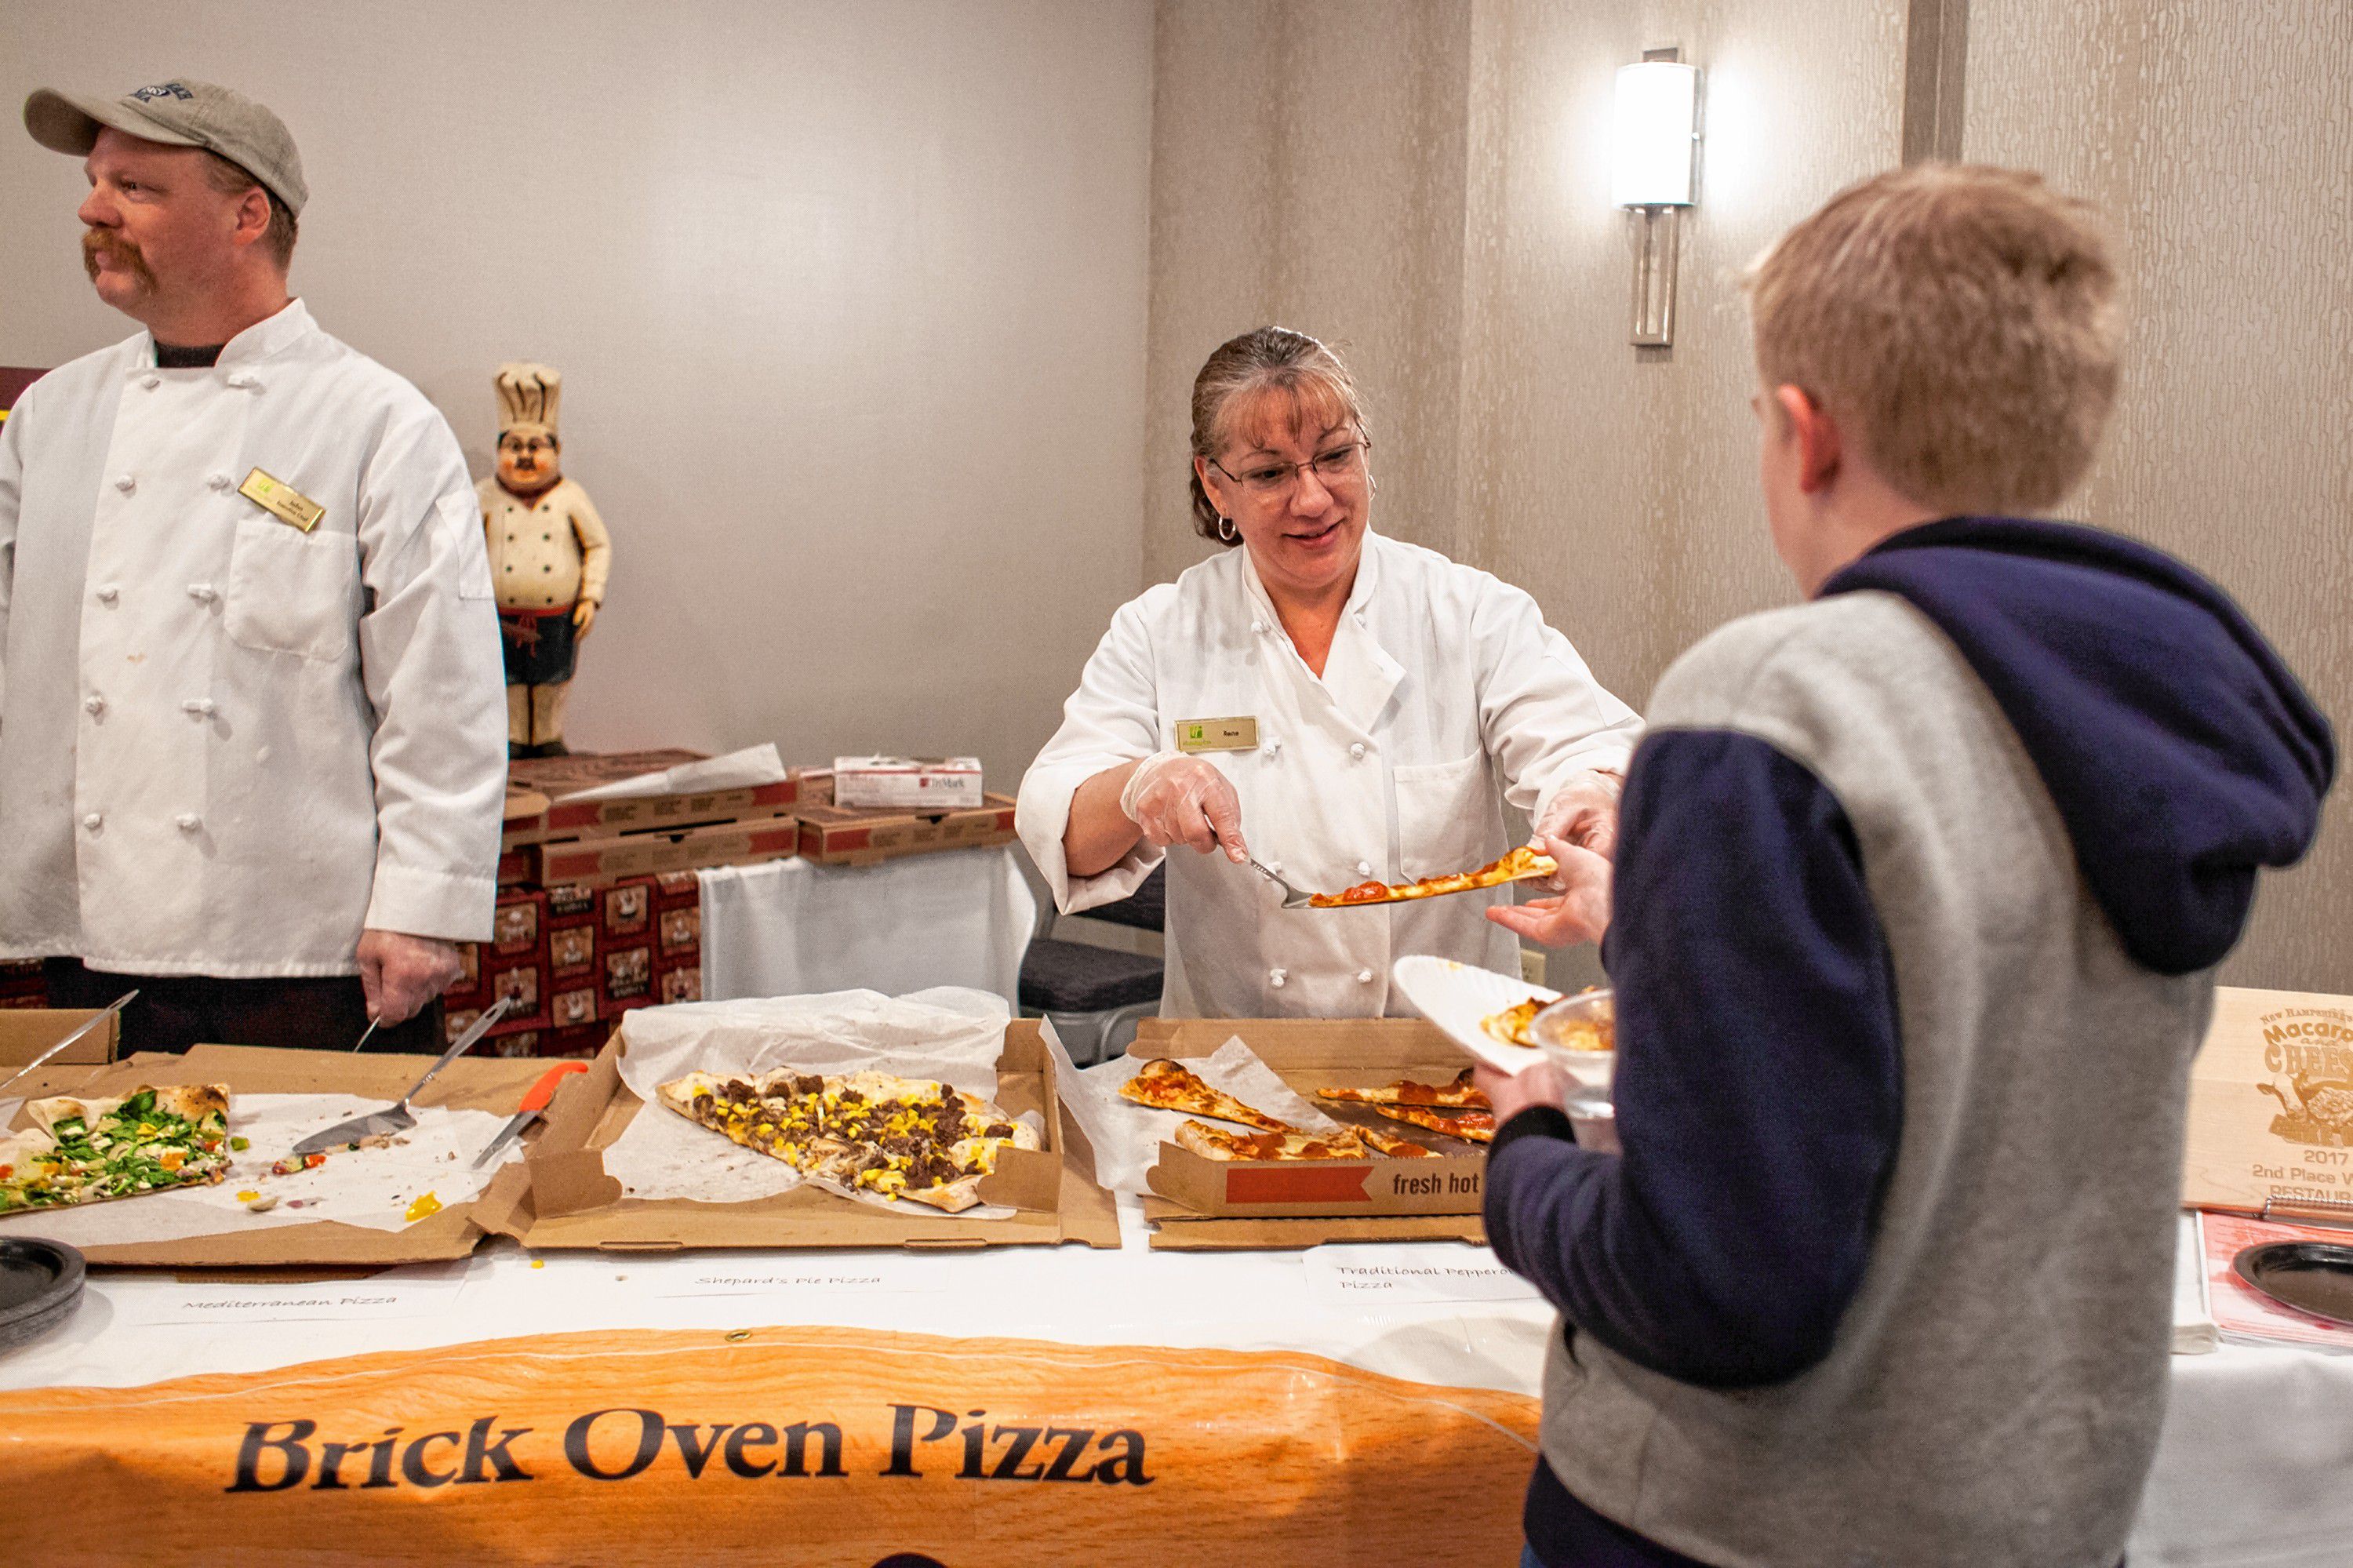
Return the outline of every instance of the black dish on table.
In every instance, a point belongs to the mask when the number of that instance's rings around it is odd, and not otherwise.
[[[0,1352],[29,1341],[59,1326],[74,1311],[85,1287],[85,1263],[80,1252],[65,1244],[30,1237],[0,1237]]]
[[[2300,1312],[2335,1324],[2353,1326],[2353,1245],[2301,1241],[2263,1244],[2243,1249],[2233,1258],[2233,1272],[2245,1283],[2265,1296]]]

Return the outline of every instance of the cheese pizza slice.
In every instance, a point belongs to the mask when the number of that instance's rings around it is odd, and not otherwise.
[[[1481,1143],[1493,1142],[1496,1125],[1493,1111],[1471,1110],[1451,1114],[1417,1106],[1375,1105],[1372,1108],[1381,1116],[1451,1137]]]
[[[1436,1151],[1402,1137],[1377,1128],[1359,1128],[1350,1129],[1380,1154],[1392,1158],[1438,1158]]]
[[[1352,1133],[1344,1131],[1331,1136],[1290,1130],[1250,1134],[1237,1133],[1189,1120],[1179,1126],[1174,1141],[1181,1148],[1204,1158],[1219,1160],[1362,1160],[1369,1157],[1366,1146]]]
[[[1401,1080],[1380,1088],[1328,1087],[1317,1091],[1318,1097],[1337,1102],[1373,1105],[1406,1105],[1480,1109],[1489,1109],[1491,1103],[1483,1092],[1473,1086],[1472,1069],[1464,1069],[1452,1082],[1436,1086],[1412,1080]]]
[[[1150,1061],[1119,1090],[1122,1097],[1148,1107],[1229,1121],[1267,1132],[1282,1133],[1294,1130],[1288,1124],[1259,1111],[1202,1080],[1196,1073],[1171,1060],[1156,1059]]]

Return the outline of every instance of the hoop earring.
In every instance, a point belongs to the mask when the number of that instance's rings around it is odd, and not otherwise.
[[[1217,537],[1223,544],[1229,546],[1237,543],[1240,537],[1238,530],[1230,518],[1221,515],[1218,518]]]

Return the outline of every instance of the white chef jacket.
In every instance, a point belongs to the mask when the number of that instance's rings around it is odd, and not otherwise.
[[[1303,890],[1332,893],[1369,879],[1389,882],[1480,867],[1508,849],[1500,800],[1534,809],[1570,776],[1596,768],[1623,769],[1641,730],[1640,716],[1603,688],[1526,593],[1431,551],[1367,533],[1357,575],[1320,680],[1292,644],[1243,547],[1233,548],[1123,606],[1088,663],[1059,731],[1027,772],[1018,796],[1018,833],[1066,914],[1127,897],[1165,856],[1143,842],[1115,866],[1090,878],[1069,874],[1061,843],[1077,786],[1103,770],[1176,745],[1184,721],[1249,716],[1258,720],[1257,749],[1200,754],[1229,778],[1241,801],[1241,832],[1252,853]],[[1427,952],[1516,974],[1516,936],[1482,917],[1505,889],[1369,908],[1284,910],[1273,884],[1222,855],[1184,850],[1169,858],[1163,1013],[1193,1016],[1376,1016],[1405,1007],[1390,995],[1393,958]]]
[[[413,386],[321,331],[299,301],[233,338],[212,368],[157,369],[146,333],[75,361],[37,380],[0,426],[0,956],[76,955],[100,970],[237,977],[349,975],[364,927],[460,940],[490,937],[505,763],[506,723],[501,652],[474,491],[449,426]],[[325,508],[307,535],[238,493],[256,467]]]

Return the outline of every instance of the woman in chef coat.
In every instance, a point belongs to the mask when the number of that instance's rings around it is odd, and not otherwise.
[[[1066,914],[1125,898],[1177,845],[1196,852],[1169,859],[1164,1014],[1206,1016],[1376,1016],[1393,1010],[1391,960],[1424,952],[1516,973],[1515,932],[1553,944],[1597,938],[1607,920],[1607,874],[1620,774],[1641,727],[1636,714],[1602,687],[1527,594],[1429,550],[1374,534],[1370,440],[1354,385],[1336,355],[1313,337],[1270,326],[1227,342],[1202,366],[1191,399],[1195,526],[1227,550],[1120,608],[1066,705],[1064,723],[1025,775],[1018,800],[1018,832]],[[1501,800],[1533,811],[1538,836],[1564,864],[1552,895],[1514,908],[1507,888],[1363,908],[1283,910],[1279,890],[1246,863],[1254,856],[1300,890],[1319,892],[1478,868],[1507,851]]]

